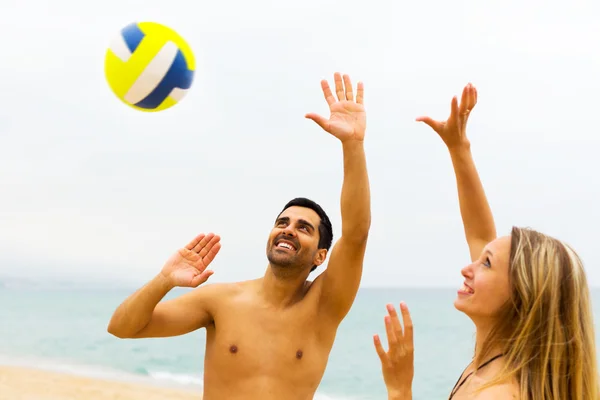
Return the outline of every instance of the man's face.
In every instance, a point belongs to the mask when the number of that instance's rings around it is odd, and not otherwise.
[[[314,210],[304,207],[292,206],[283,211],[278,217],[270,234],[267,245],[267,257],[272,266],[288,268],[293,267],[304,269],[305,268],[309,269],[314,265],[320,265],[325,259],[326,249],[318,250],[319,234],[318,228],[320,223],[320,218]]]

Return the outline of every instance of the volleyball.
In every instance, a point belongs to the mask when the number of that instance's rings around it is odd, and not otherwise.
[[[111,41],[105,56],[105,75],[112,92],[124,103],[139,111],[154,112],[165,110],[173,106],[182,100],[192,85],[195,69],[195,60],[191,48],[179,34],[170,28],[155,22],[134,22],[124,27]]]

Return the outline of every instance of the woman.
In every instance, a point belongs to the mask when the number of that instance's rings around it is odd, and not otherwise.
[[[472,263],[461,270],[465,280],[454,303],[456,309],[463,312],[474,322],[476,329],[476,345],[473,359],[461,375],[450,393],[449,399],[587,400],[600,398],[594,331],[589,291],[581,260],[569,246],[556,239],[529,229],[513,228],[509,236],[496,238],[495,224],[472,158],[466,132],[467,119],[477,100],[477,90],[469,84],[464,89],[459,106],[455,96],[451,104],[451,115],[446,122],[435,121],[428,117],[417,118],[437,132],[449,150],[456,176],[461,214]],[[385,323],[389,349],[385,352],[378,336],[374,335],[374,343],[381,360],[383,373],[390,400],[410,400],[413,375],[413,356],[412,323],[406,305],[401,304],[404,330],[393,306],[389,305]]]

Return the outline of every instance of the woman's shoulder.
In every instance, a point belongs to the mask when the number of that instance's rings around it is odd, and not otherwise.
[[[521,400],[519,386],[516,381],[509,382],[496,384],[490,387],[485,388],[477,393],[471,400]]]

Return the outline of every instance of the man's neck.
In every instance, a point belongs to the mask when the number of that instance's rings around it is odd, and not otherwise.
[[[272,266],[270,264],[261,282],[261,294],[268,303],[273,306],[279,308],[284,308],[293,304],[303,298],[307,285],[307,277],[305,272],[299,273],[296,271],[283,271]]]

